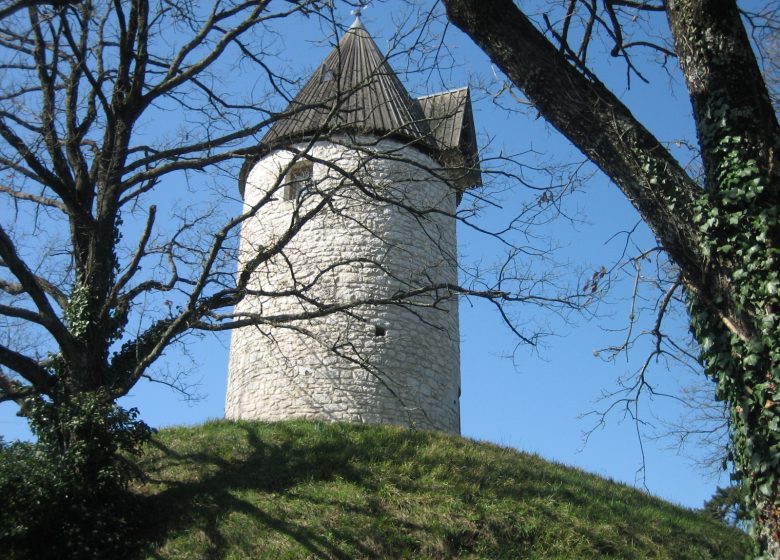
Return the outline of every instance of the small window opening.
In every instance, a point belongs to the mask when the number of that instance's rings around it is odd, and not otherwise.
[[[375,325],[375,328],[374,333],[376,337],[382,337],[386,336],[387,330],[384,326],[379,325]]]
[[[319,82],[322,83],[335,80],[335,75],[332,69],[324,67],[320,70],[319,78]]]
[[[304,196],[313,188],[313,179],[312,181],[313,166],[311,162],[305,161],[296,164],[289,170],[285,178],[283,196],[284,200],[289,201],[295,200]]]

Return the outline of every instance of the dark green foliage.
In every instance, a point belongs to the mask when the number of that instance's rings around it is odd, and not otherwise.
[[[729,265],[731,274],[727,284],[732,287],[727,299],[723,297],[714,302],[721,308],[734,309],[743,327],[725,328],[722,313],[718,314],[693,293],[687,293],[692,330],[701,347],[701,360],[707,373],[716,383],[718,397],[729,402],[732,443],[732,460],[751,507],[754,520],[761,526],[776,516],[780,502],[780,365],[780,322],[777,315],[780,301],[780,267],[777,262],[780,252],[774,241],[780,228],[780,208],[777,204],[777,186],[767,170],[761,168],[745,139],[727,134],[715,148],[719,157],[718,180],[720,188],[716,193],[702,193],[694,220],[701,234],[701,248],[709,257],[721,259]]]
[[[30,402],[28,410],[31,426],[38,439],[37,443],[14,443],[0,448],[0,495],[4,504],[0,522],[0,542],[11,558],[121,558],[132,522],[134,502],[127,490],[129,483],[140,474],[127,454],[138,454],[143,443],[149,439],[152,431],[137,418],[137,410],[125,410],[96,393],[86,393],[54,403],[44,401]]]
[[[716,491],[713,495],[704,505],[704,511],[713,518],[729,525],[740,527],[744,527],[750,521],[750,514],[745,503],[745,498],[744,493],[741,487],[736,485],[725,487],[718,487]]]
[[[0,496],[2,496],[2,511],[0,515],[0,542],[16,541],[24,539],[31,525],[35,523],[46,524],[52,498],[58,474],[51,461],[46,460],[35,444],[17,442],[0,447]]]

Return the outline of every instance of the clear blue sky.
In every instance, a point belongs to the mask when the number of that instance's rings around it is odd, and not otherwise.
[[[579,416],[599,406],[596,402],[603,390],[613,389],[617,378],[634,370],[644,356],[639,349],[626,360],[609,365],[593,355],[595,350],[619,342],[628,312],[627,297],[632,286],[629,280],[617,285],[597,307],[598,317],[590,321],[574,317],[569,322],[549,314],[521,310],[520,322],[547,325],[553,334],[538,349],[516,348],[516,341],[491,308],[475,300],[461,302],[462,370],[462,435],[510,446],[630,484],[641,484],[636,475],[642,460],[634,422],[614,416],[583,445],[582,434],[594,421]],[[576,271],[590,272],[615,263],[623,246],[617,241],[607,242],[617,232],[633,228],[639,218],[617,189],[597,173],[567,203],[567,209],[585,220],[575,226],[562,220],[539,231],[555,238],[561,247],[556,255],[563,281],[576,282]],[[166,387],[140,382],[123,404],[140,408],[141,416],[154,427],[196,423],[223,416],[229,336],[225,334],[196,341],[189,349],[195,368],[190,378],[200,399],[187,403]],[[500,109],[480,87],[474,87],[475,117],[481,146],[490,154],[536,152],[521,157],[526,165],[537,165],[544,160],[563,162],[581,160],[582,156],[531,111],[513,113]],[[636,116],[663,140],[693,139],[688,102],[675,69],[668,73],[649,63],[644,68],[651,80],[649,86],[635,79],[627,90],[624,65],[615,59],[613,67],[601,66],[603,79],[629,104]],[[689,507],[699,507],[713,492],[718,481],[693,467],[689,458],[664,448],[670,442],[645,439],[646,485],[651,493]],[[500,90],[500,75],[496,75],[487,58],[453,27],[445,35],[457,66],[443,73],[402,77],[415,96],[472,83],[487,84],[490,91]],[[330,49],[322,43],[324,30],[312,19],[297,18],[284,24],[284,54],[292,72],[311,71]],[[399,16],[401,2],[374,2],[364,11],[363,22],[383,49],[393,33],[393,15]],[[459,231],[463,264],[500,259],[497,244],[463,226]],[[487,213],[480,224],[492,227],[537,194],[504,182],[505,191],[495,196],[504,208]],[[28,436],[24,422],[14,417],[13,405],[0,405],[0,432],[6,440]],[[666,371],[659,365],[655,377],[661,386],[692,383],[681,371]],[[189,367],[189,358],[173,352],[165,357],[158,368]],[[680,412],[672,402],[655,402],[653,410],[656,416],[674,418]],[[634,240],[642,249],[654,246],[652,237],[640,227]],[[346,26],[354,18],[344,6],[337,13]],[[593,57],[600,57],[607,47],[594,47]],[[531,261],[537,272],[549,264]],[[504,94],[502,103],[512,106],[512,98]],[[397,70],[403,59],[393,59]]]

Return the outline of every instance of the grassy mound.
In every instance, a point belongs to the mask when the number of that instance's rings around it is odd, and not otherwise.
[[[141,463],[150,480],[138,488],[146,522],[141,540],[147,543],[140,557],[165,559],[432,558],[541,559],[562,558],[743,559],[750,550],[745,536],[690,510],[683,509],[616,483],[516,451],[436,433],[373,426],[295,422],[273,424],[214,422],[197,427],[162,430]]]

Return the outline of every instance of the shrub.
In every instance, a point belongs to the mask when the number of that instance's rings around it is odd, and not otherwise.
[[[58,402],[40,400],[29,403],[28,411],[31,427],[38,439],[36,443],[14,443],[0,447],[0,493],[4,507],[0,521],[0,542],[7,544],[13,558],[116,558],[122,556],[135,512],[127,488],[130,481],[140,475],[127,455],[140,453],[141,446],[151,435],[151,429],[137,418],[137,409],[126,410],[97,393],[85,393]]]

